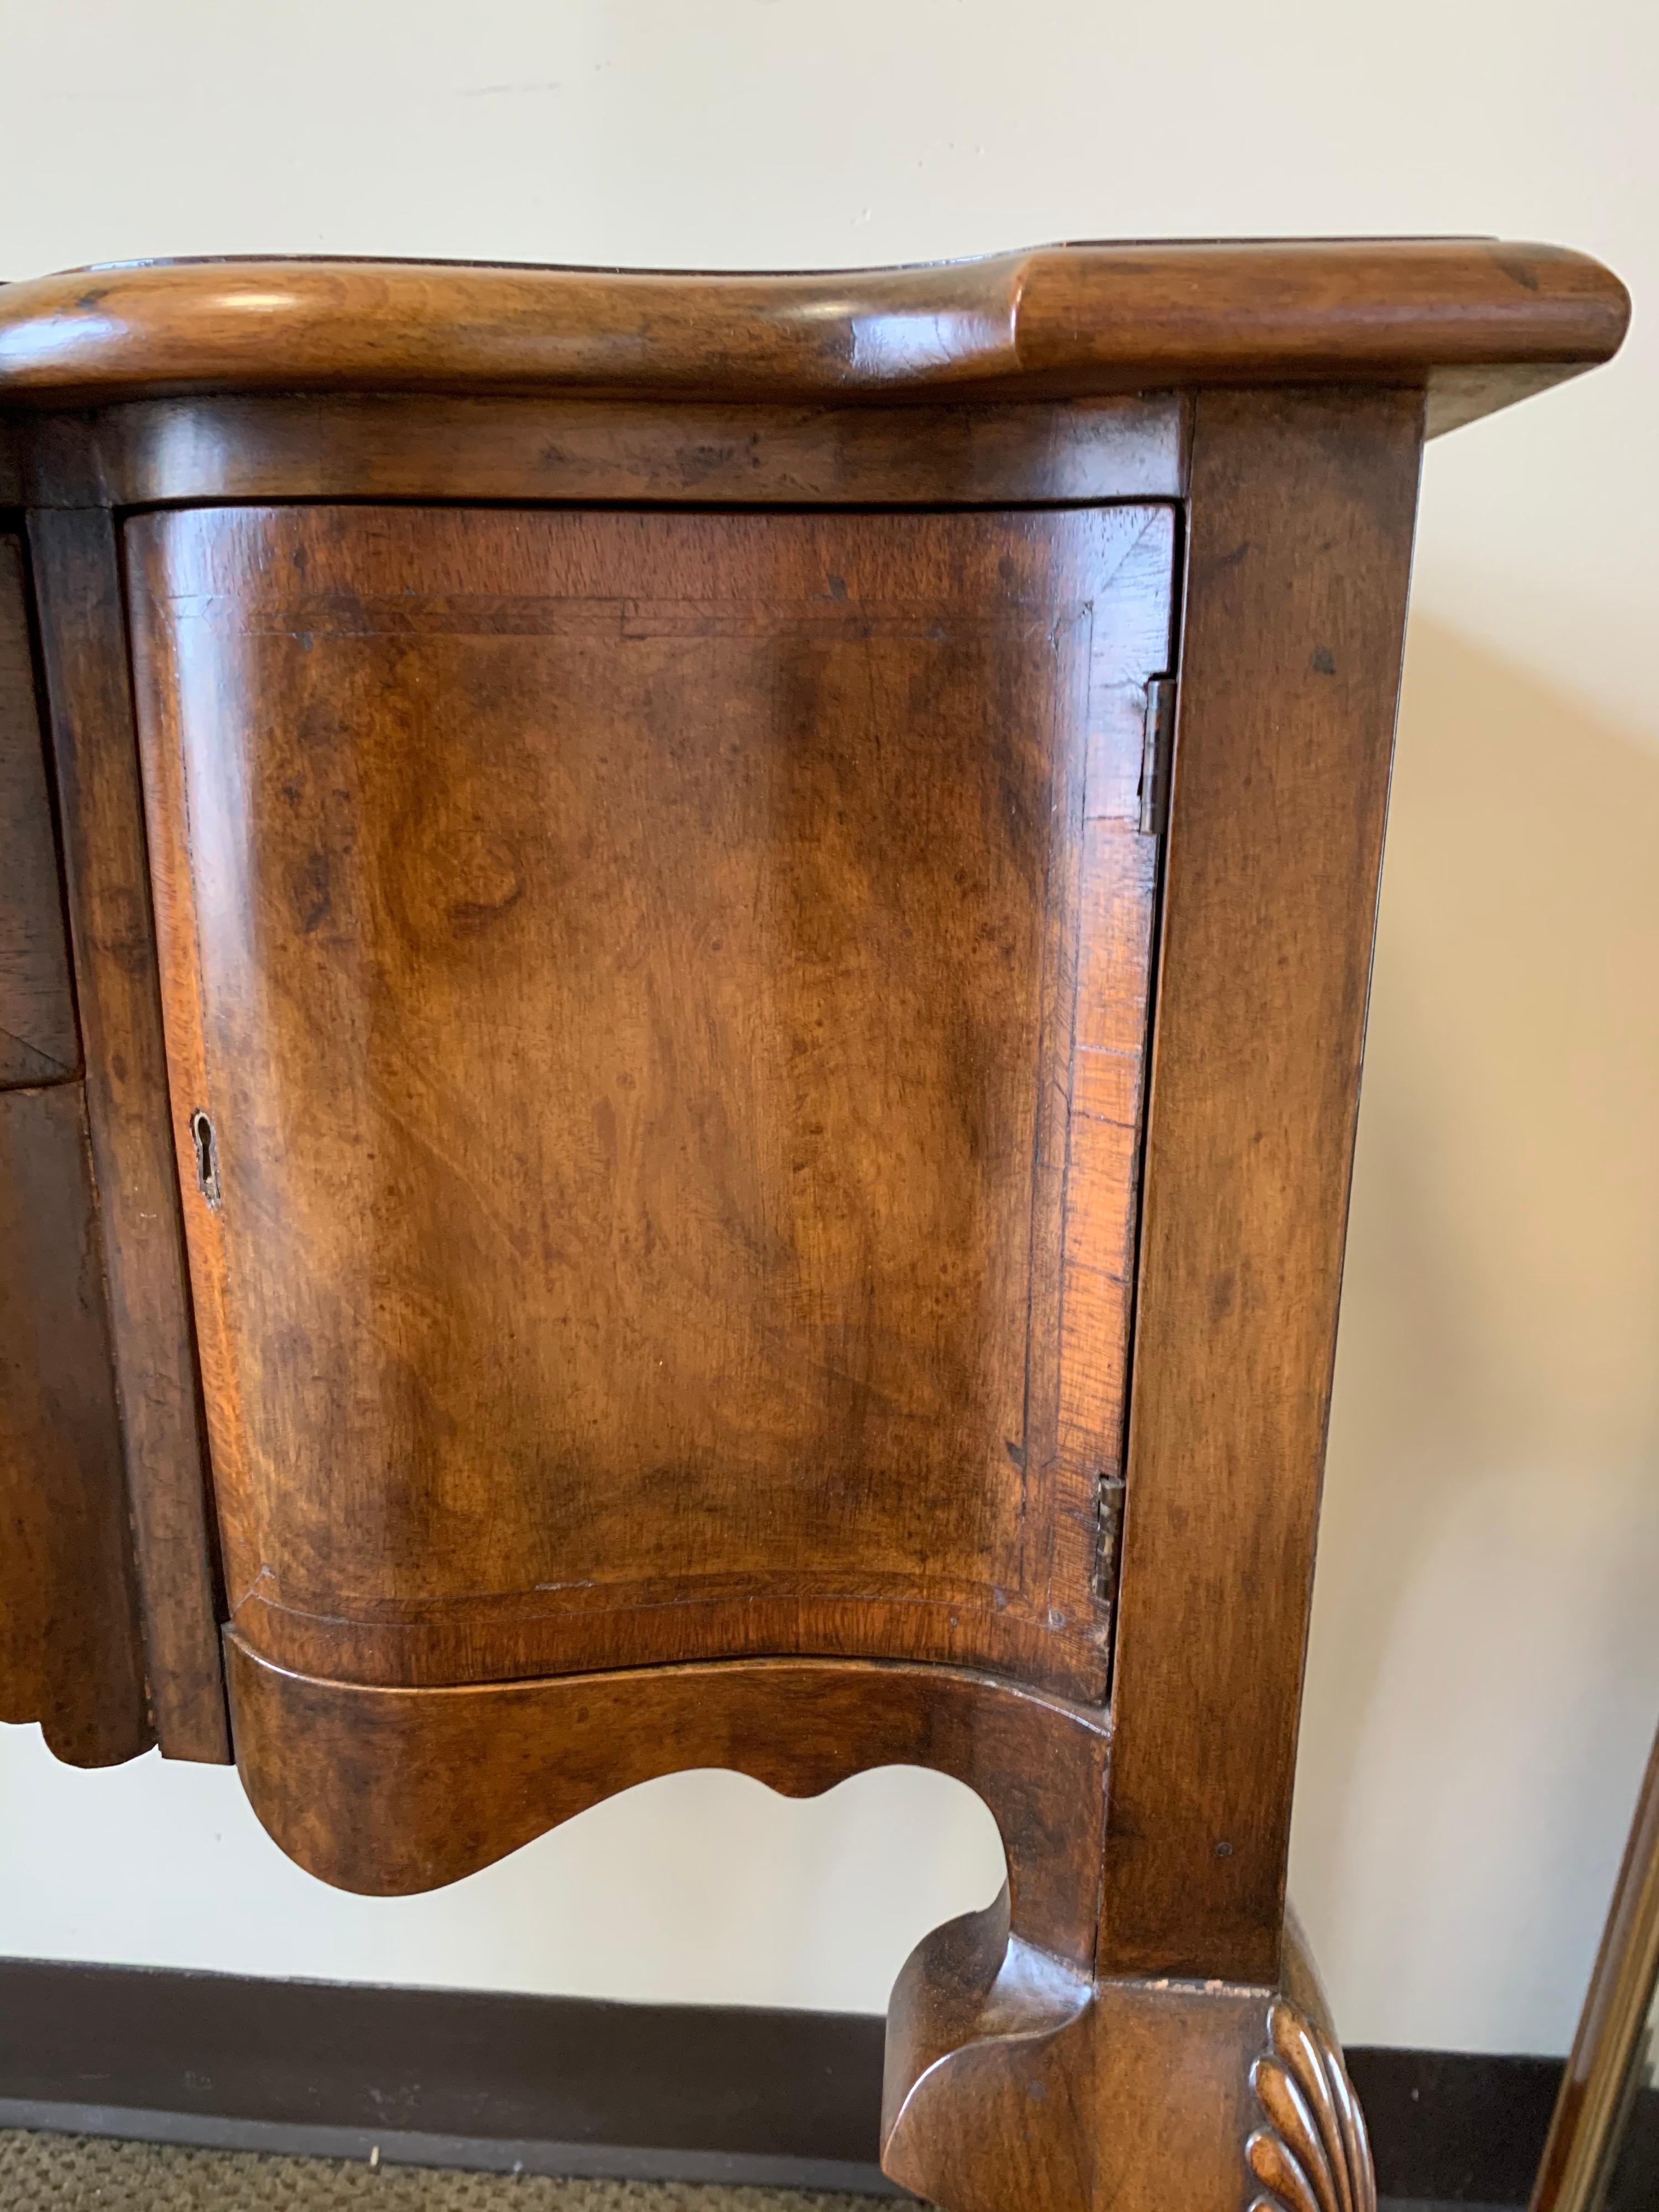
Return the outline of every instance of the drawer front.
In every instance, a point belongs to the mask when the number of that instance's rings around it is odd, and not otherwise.
[[[1009,513],[784,514],[343,507],[205,508],[137,518],[125,534],[168,1048],[228,1601],[251,1644],[284,1663],[357,1681],[455,1682],[762,1650],[945,1658],[1099,1696],[1109,1615],[1099,1501],[1118,1464],[1157,846],[1138,829],[1144,686],[1168,654],[1174,513],[1143,506]]]
[[[66,931],[29,635],[21,541],[17,534],[0,528],[0,1087],[52,1085],[79,1073],[81,1054],[70,985]]]

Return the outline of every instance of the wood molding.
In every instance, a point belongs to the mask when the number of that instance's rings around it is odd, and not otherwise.
[[[23,282],[0,290],[0,394],[69,404],[186,390],[582,391],[761,399],[966,395],[1030,398],[1247,384],[1395,380],[1422,390],[1439,372],[1456,379],[1450,412],[1460,420],[1607,357],[1622,340],[1630,307],[1623,286],[1589,257],[1534,244],[1448,239],[1062,245],[916,268],[788,274],[706,274],[386,261],[259,259],[161,262],[74,271]]]
[[[339,500],[832,506],[976,506],[1178,499],[1185,489],[1187,404],[1175,395],[1003,404],[798,405],[546,397],[360,393],[205,395],[118,404],[70,417],[40,416],[20,447],[32,506],[140,506],[204,501]]]
[[[1093,1893],[1109,1735],[1103,1714],[991,1676],[939,1666],[802,1659],[730,1661],[441,1689],[392,1690],[301,1677],[270,1664],[233,1632],[226,1637],[238,1764],[257,1815],[282,1847],[307,1869],[340,1887],[377,1894],[404,1894],[449,1882],[486,1865],[601,1799],[654,1776],[706,1765],[744,1771],[786,1795],[813,1796],[872,1765],[915,1763],[957,1775],[985,1800],[1004,1838],[1019,1936],[1080,1971],[1093,1951]]]

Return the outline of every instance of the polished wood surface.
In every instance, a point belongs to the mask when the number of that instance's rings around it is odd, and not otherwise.
[[[82,1085],[74,1080],[46,1088],[0,1090],[0,1720],[39,1723],[56,1755],[75,1765],[98,1766],[132,1758],[150,1744],[109,1331]]]
[[[517,514],[364,508],[173,513],[130,524],[131,597],[179,1152],[232,1619],[282,1664],[361,1681],[441,1683],[769,1650],[951,1659],[1099,1697],[1111,1614],[1098,1573],[1098,1486],[1119,1468],[1133,1187],[1156,846],[1137,826],[1146,678],[1168,661],[1175,518],[1165,506],[957,517]],[[192,1113],[211,1120],[217,1191],[200,1189]]]
[[[889,2012],[881,2162],[891,2179],[955,2212],[1002,2212],[1010,2203],[1095,2208],[1103,2212],[1160,2212],[1171,2204],[1225,2211],[1263,2202],[1250,2155],[1265,2116],[1251,2078],[1271,2046],[1274,2017],[1290,2011],[1270,1990],[1235,1984],[1124,1979],[1079,1982],[1041,1954],[1008,1941],[1006,1902],[927,1937],[902,1971]],[[1369,2166],[1358,2199],[1342,2193],[1311,2157],[1313,2184],[1283,2212],[1369,2212]]]
[[[152,1713],[158,1740],[169,1756],[222,1761],[228,1753],[195,1359],[174,1170],[121,583],[113,528],[104,514],[35,514],[29,520],[64,845],[75,978],[85,1048],[87,1108],[108,1286]]]
[[[1283,1901],[1291,1787],[1391,732],[1421,439],[1607,357],[1629,310],[1618,281],[1580,255],[1484,240],[1054,247],[937,269],[766,277],[299,261],[155,264],[47,279],[0,292],[0,487],[26,504],[64,858],[89,1156],[62,976],[50,971],[51,842],[29,780],[28,656],[0,632],[27,927],[3,938],[56,1084],[14,1091],[0,1194],[27,1267],[0,1296],[0,1354],[29,1365],[7,1462],[42,1595],[0,1654],[0,1699],[88,1759],[144,1741],[94,1285],[100,1236],[155,1729],[165,1752],[223,1755],[220,1623],[240,1771],[270,1832],[325,1879],[382,1893],[457,1879],[618,1788],[690,1765],[726,1763],[796,1793],[897,1759],[963,1778],[998,1819],[1011,1880],[1000,1902],[926,1940],[894,1991],[884,2130],[886,2170],[948,2212],[1372,2211],[1370,2160],[1329,2019]]]
[[[1188,404],[1176,393],[1056,403],[794,405],[586,398],[357,394],[204,394],[169,400],[133,401],[40,422],[21,451],[32,507],[125,507],[193,501],[352,499],[533,502],[647,501],[653,504],[964,506],[1179,498],[1184,492]]]
[[[1454,239],[1066,245],[913,269],[751,276],[387,262],[258,259],[129,264],[35,279],[0,289],[0,393],[66,404],[191,390],[532,391],[545,388],[750,399],[949,394],[1066,398],[1162,387],[1372,381],[1443,387],[1445,427],[1609,357],[1623,337],[1630,302],[1617,280],[1588,257],[1536,245]]]
[[[1281,1997],[1272,2004],[1267,2018],[1267,2049],[1251,2068],[1250,2082],[1261,2118],[1246,2142],[1246,2157],[1268,2212],[1376,2212],[1376,2189],[1365,2124],[1340,2056],[1326,2031]]]
[[[1149,1107],[1114,1705],[1117,1722],[1101,1960],[1108,1970],[1272,1979],[1278,1971],[1297,1725],[1418,473],[1419,406],[1407,394],[1205,395],[1195,414],[1187,597]]]
[[[70,981],[66,933],[30,643],[21,541],[15,532],[0,531],[0,1085],[52,1084],[79,1072],[80,1048]]]
[[[1005,1893],[996,1902],[927,1936],[902,1969],[890,2005],[884,2090],[882,2165],[894,2180],[963,2212],[997,2212],[1011,2203],[1155,2212],[1170,2204],[1232,2208],[1250,2201],[1252,2212],[1376,2212],[1375,2183],[1364,2123],[1293,1921],[1279,1987],[1165,1978],[1090,1979],[1018,1936]]]
[[[604,1797],[656,1775],[708,1765],[743,1771],[788,1796],[816,1796],[858,1771],[895,1762],[927,1766],[967,1779],[996,1814],[1008,1856],[1014,1925],[1022,1942],[1079,1972],[1091,1957],[1109,1728],[1100,1711],[951,1668],[784,1658],[635,1670],[427,1692],[367,1687],[302,1677],[270,1665],[233,1632],[228,1644],[240,1767],[257,1812],[290,1856],[341,1887],[387,1895],[422,1890],[463,1877]],[[340,1778],[350,1775],[351,1817],[341,1818]]]

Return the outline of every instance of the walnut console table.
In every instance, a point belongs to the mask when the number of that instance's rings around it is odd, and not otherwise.
[[[910,270],[763,277],[283,260],[136,265],[0,290],[0,1708],[76,1763],[234,1757],[270,1832],[323,1880],[380,1893],[449,1882],[642,1778],[714,1764],[807,1795],[872,1764],[918,1761],[965,1779],[996,1815],[1009,1863],[1002,1902],[923,1942],[893,1996],[884,2157],[892,2176],[951,2210],[1365,2212],[1370,2160],[1331,2027],[1283,1905],[1291,1780],[1420,441],[1609,356],[1625,328],[1622,289],[1585,258],[1533,246],[1417,242],[1072,246]]]

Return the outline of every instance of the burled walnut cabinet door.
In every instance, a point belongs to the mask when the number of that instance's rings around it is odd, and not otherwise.
[[[1175,514],[1145,505],[1009,512],[737,513],[296,507],[174,510],[132,520],[125,538],[171,1074],[229,1608],[249,1645],[282,1665],[350,1681],[438,1685],[763,1651],[951,1659],[1096,1699],[1106,1686],[1110,1484],[1119,1461],[1157,847],[1138,827],[1146,682],[1168,665]]]

